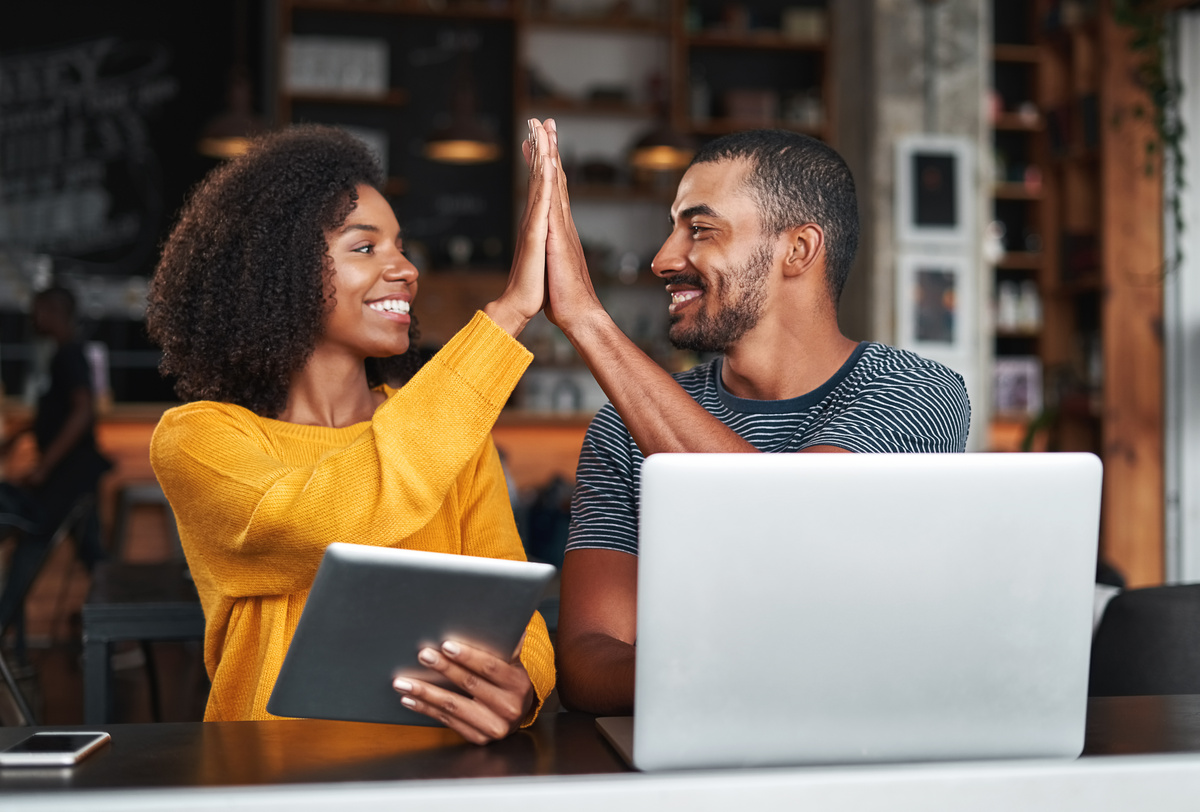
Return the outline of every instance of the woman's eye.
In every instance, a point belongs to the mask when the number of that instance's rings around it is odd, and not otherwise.
[[[370,243],[366,245],[361,246],[351,249],[353,252],[367,254],[371,254],[373,251],[373,247]]]

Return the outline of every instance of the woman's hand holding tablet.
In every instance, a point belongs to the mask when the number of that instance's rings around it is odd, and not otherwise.
[[[334,542],[328,545],[266,707],[271,715],[413,725],[445,725],[475,744],[500,739],[531,719],[537,700],[532,679],[520,659],[529,624],[544,628],[541,619],[530,620],[557,571],[549,564]]]
[[[508,662],[487,652],[464,643],[448,640],[438,649],[426,647],[419,652],[418,659],[424,666],[440,674],[464,691],[465,695],[418,680],[397,676],[392,685],[402,696],[401,701],[406,707],[440,721],[473,743],[483,744],[506,737],[518,727],[532,709],[535,697],[531,681],[519,658],[524,637]]]

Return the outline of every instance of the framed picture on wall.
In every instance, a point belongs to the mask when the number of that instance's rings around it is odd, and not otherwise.
[[[995,412],[999,415],[1024,418],[1036,416],[1043,409],[1043,387],[1042,364],[1037,357],[1020,356],[997,358],[994,367],[994,380]]]
[[[971,142],[964,138],[949,136],[922,136],[905,136],[897,141],[895,200],[897,241],[902,245],[964,245],[968,241],[970,225],[974,216],[971,203],[970,182],[973,170]]]
[[[901,254],[898,260],[897,289],[897,333],[900,346],[940,357],[965,354],[970,326],[966,303],[967,263],[965,258],[953,255],[921,254]]]

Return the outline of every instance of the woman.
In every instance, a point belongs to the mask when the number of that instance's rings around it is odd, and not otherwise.
[[[339,541],[513,559],[524,559],[490,429],[532,356],[514,339],[543,304],[546,227],[551,177],[545,128],[531,119],[533,161],[529,196],[507,287],[399,390],[381,384],[379,358],[415,358],[409,309],[417,290],[417,270],[405,257],[397,219],[381,194],[379,166],[363,144],[338,129],[304,125],[264,138],[246,155],[214,171],[197,187],[169,238],[152,282],[147,320],[150,334],[163,348],[162,368],[187,404],[165,412],[151,442],[151,461],[178,520],[182,542],[206,615],[205,661],[212,684],[205,720],[270,719],[265,707],[326,545]],[[532,721],[554,682],[553,655],[544,621],[535,613],[518,654],[509,662],[455,641],[419,652],[422,661],[468,691],[468,698],[416,680],[394,682],[400,703],[445,722],[473,743],[495,740]]]

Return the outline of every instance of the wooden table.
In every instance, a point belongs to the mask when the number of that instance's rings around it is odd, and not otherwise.
[[[1107,809],[1139,799],[1152,809],[1193,808],[1200,802],[1200,696],[1092,699],[1089,706],[1085,753],[1081,759],[755,770],[684,771],[649,775],[631,773],[596,732],[592,716],[570,713],[546,714],[534,727],[488,747],[470,746],[448,730],[318,721],[104,725],[113,742],[72,770],[0,770],[0,807],[7,811],[52,807],[87,810],[180,808],[337,809],[486,809],[490,810],[590,809],[626,812],[640,808],[820,808],[841,803],[857,809]],[[21,739],[29,729],[2,728],[0,748]]]

